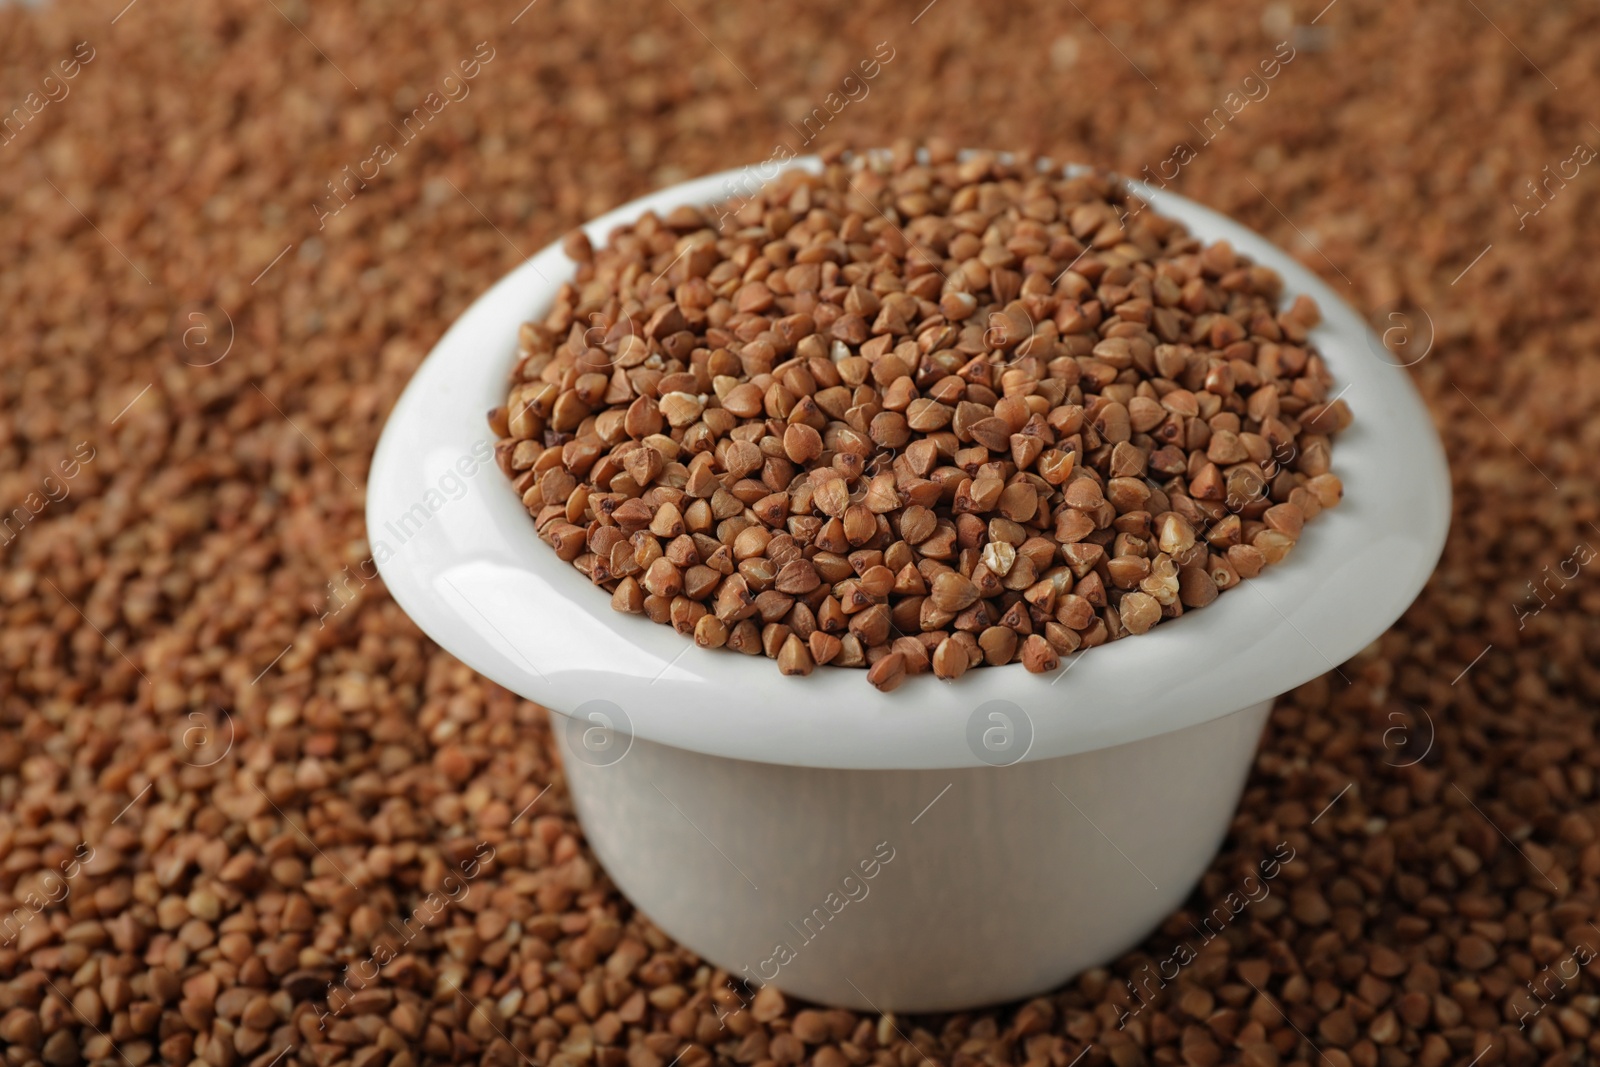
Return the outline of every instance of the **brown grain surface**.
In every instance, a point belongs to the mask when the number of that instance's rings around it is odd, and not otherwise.
[[[1278,273],[1196,237],[1131,197],[1111,174],[1066,178],[933,140],[921,165],[910,151],[829,161],[820,176],[792,168],[743,198],[701,211],[688,205],[612,230],[597,249],[581,231],[568,238],[577,271],[533,321],[523,322],[504,403],[488,413],[495,458],[544,541],[623,611],[642,614],[703,646],[771,655],[784,675],[809,675],[816,666],[870,668],[886,656],[950,682],[971,667],[1008,665],[1019,645],[1037,650],[1016,658],[1030,671],[1056,669],[1059,656],[1150,631],[1158,622],[1199,608],[1295,548],[1304,523],[1341,499],[1342,483],[1330,470],[1332,437],[1353,418],[1307,332],[1322,319],[1314,299],[1286,294]]]
[[[1357,0],[1260,6],[825,2],[802,5],[471,3],[445,13],[394,4],[92,2],[0,9],[0,109],[10,116],[84,40],[94,56],[0,151],[0,503],[13,523],[0,534],[0,916],[24,918],[0,946],[0,1043],[6,1063],[425,1063],[868,1065],[1322,1064],[1361,1067],[1589,1063],[1598,1051],[1596,769],[1596,496],[1597,176],[1574,146],[1599,144],[1600,18],[1590,6]],[[769,992],[719,1021],[709,1001],[722,979],[655,931],[614,892],[579,837],[541,711],[485,683],[427,642],[362,569],[362,483],[382,419],[425,351],[477,292],[571,225],[661,184],[802,146],[798,125],[883,41],[893,56],[822,136],[871,145],[904,136],[1051,153],[1137,173],[1193,146],[1172,188],[1243,220],[1293,251],[1400,341],[1452,457],[1457,520],[1439,572],[1402,623],[1335,674],[1303,686],[1278,706],[1230,838],[1189,905],[1131,955],[1031,1005],[898,1020],[802,1010]],[[450,103],[320,230],[314,205],[483,41],[493,50],[464,99]],[[1296,850],[1267,899],[1248,908],[1138,1014],[1124,984],[1158,967],[1281,841]],[[422,908],[431,926],[319,1030],[335,965],[367,958]],[[1295,57],[1206,144],[1194,128],[1287,39]],[[434,914],[426,899],[470,866],[469,893]]]

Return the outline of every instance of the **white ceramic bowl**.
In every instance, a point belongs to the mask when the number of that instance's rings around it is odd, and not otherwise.
[[[699,648],[670,628],[611,610],[609,598],[540,541],[515,492],[493,463],[486,411],[503,402],[520,324],[543,313],[574,266],[554,244],[503,278],[451,327],[410,382],[383,431],[369,479],[367,519],[375,561],[399,605],[441,646],[492,680],[553,710],[579,815],[593,849],[623,892],[670,935],[731,973],[823,1003],[889,1012],[954,1009],[1030,996],[1133,946],[1186,898],[1223,840],[1274,697],[1337,666],[1384,631],[1416,597],[1441,553],[1449,518],[1449,473],[1427,409],[1361,318],[1309,270],[1250,230],[1179,196],[1131,183],[1153,208],[1281,273],[1288,294],[1309,293],[1325,315],[1313,336],[1357,417],[1333,448],[1334,467],[1347,489],[1342,504],[1313,521],[1290,558],[1199,611],[1067,660],[1055,675],[1032,676],[1019,665],[976,670],[950,685],[925,674],[881,695],[855,670],[823,668],[806,678],[784,678],[770,660]],[[721,201],[736,171],[665,188],[586,225],[592,242],[645,212]]]

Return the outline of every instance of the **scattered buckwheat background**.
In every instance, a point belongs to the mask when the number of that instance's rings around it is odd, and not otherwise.
[[[1597,170],[1600,11],[1484,0],[1176,5],[822,2],[773,8],[674,0],[611,4],[513,0],[429,10],[385,2],[49,0],[0,9],[0,611],[0,1046],[6,1063],[246,1064],[859,1065],[1323,1064],[1360,1067],[1589,1063],[1599,1049],[1595,702],[1598,697],[1596,405]],[[808,1008],[767,990],[749,999],[631,910],[586,851],[556,762],[545,712],[481,680],[427,642],[387,596],[367,561],[362,486],[381,423],[416,364],[467,302],[526,256],[591,216],[665,183],[834,143],[936,137],[956,144],[1043,152],[1144,175],[1242,220],[1293,251],[1369,317],[1427,397],[1452,460],[1457,519],[1439,571],[1407,617],[1372,647],[1279,703],[1227,844],[1187,906],[1129,956],[1028,1004],[942,1017],[887,1018]]]

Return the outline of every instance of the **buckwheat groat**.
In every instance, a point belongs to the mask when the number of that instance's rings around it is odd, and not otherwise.
[[[868,678],[884,690],[927,670],[950,681],[974,667],[1019,661],[1032,672],[1053,671],[1065,654],[1153,629],[1286,557],[1308,520],[1339,501],[1342,486],[1330,470],[1330,438],[1351,419],[1308,335],[1320,316],[1308,297],[1285,301],[1278,276],[1146,209],[1112,175],[1050,176],[981,155],[966,161],[894,167],[872,158],[834,159],[821,176],[789,171],[746,202],[646,216],[595,248],[579,233],[565,246],[580,268],[542,321],[526,324],[506,404],[490,413],[500,460],[547,544],[609,593],[617,610],[648,615],[704,645],[775,657],[783,674],[809,674],[818,664],[876,668]]]

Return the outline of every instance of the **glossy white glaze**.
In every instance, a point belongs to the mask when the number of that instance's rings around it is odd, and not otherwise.
[[[1000,767],[880,771],[805,768],[733,760],[636,739],[628,750],[598,756],[563,715],[553,717],[569,782],[589,843],[619,888],[665,932],[733,975],[768,981],[794,996],[859,1010],[909,1012],[964,1009],[1039,994],[1131,948],[1186,899],[1228,830],[1271,700],[1189,728],[1091,752]],[[1284,882],[1256,879],[1240,896],[1283,891]],[[1195,950],[1217,932],[1208,926],[1191,937]],[[1249,862],[1270,860],[1270,847]]]
[[[571,712],[599,699],[618,728],[647,741],[734,759],[826,768],[909,769],[979,767],[985,759],[969,738],[997,700],[1027,738],[1025,760],[1053,759],[1166,734],[1260,703],[1333,668],[1379,635],[1414,600],[1442,550],[1449,518],[1449,478],[1432,420],[1403,371],[1380,358],[1381,345],[1360,317],[1310,271],[1251,231],[1182,197],[1137,186],[1158,211],[1181,220],[1205,240],[1229,239],[1237,250],[1281,273],[1288,293],[1315,297],[1325,317],[1313,336],[1357,418],[1334,445],[1334,468],[1346,484],[1344,503],[1310,523],[1291,558],[1204,608],[1131,638],[1068,659],[1056,675],[1035,676],[1018,665],[974,670],[952,685],[922,675],[888,695],[872,689],[861,671],[823,668],[806,678],[786,678],[766,659],[698,648],[671,628],[613,611],[606,596],[541,542],[509,483],[485,457],[492,443],[485,412],[504,401],[519,323],[543,313],[572,264],[554,244],[502,279],[459,318],[419,369],[389,417],[369,474],[368,535],[384,580],[403,609],[441,646],[489,678],[548,707]],[[584,227],[593,242],[645,211],[717,201],[731,172],[678,185],[626,205]]]

